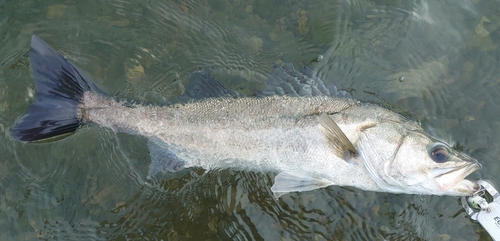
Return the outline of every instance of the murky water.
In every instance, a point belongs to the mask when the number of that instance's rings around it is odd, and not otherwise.
[[[189,74],[196,69],[209,68],[215,77],[230,88],[248,96],[265,86],[265,78],[272,70],[272,64],[282,58],[299,66],[306,65],[314,69],[323,80],[348,90],[357,99],[377,102],[404,113],[421,122],[424,127],[442,138],[461,145],[467,152],[481,161],[485,168],[472,176],[489,180],[499,187],[500,124],[499,118],[500,80],[500,40],[500,9],[496,0],[415,1],[353,0],[329,1],[280,0],[134,1],[110,0],[22,1],[0,0],[0,132],[0,236],[1,240],[338,240],[489,240],[488,236],[480,226],[470,220],[462,209],[459,198],[365,192],[353,188],[331,187],[309,192],[288,194],[276,200],[269,189],[275,174],[219,170],[207,172],[201,169],[183,170],[171,178],[149,182],[144,179],[150,161],[144,139],[89,125],[68,138],[51,143],[25,144],[13,140],[9,133],[16,119],[26,111],[33,98],[33,81],[30,75],[28,52],[31,35],[37,34],[94,77],[96,82],[113,96],[161,104],[167,103],[182,93]]]

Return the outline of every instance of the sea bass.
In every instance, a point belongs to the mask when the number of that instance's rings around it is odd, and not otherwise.
[[[462,196],[476,192],[476,184],[464,178],[481,167],[476,160],[425,133],[417,123],[380,106],[351,99],[326,96],[294,97],[287,96],[241,97],[210,77],[207,72],[196,72],[204,82],[199,84],[198,92],[206,90],[209,94],[199,100],[188,100],[165,106],[142,105],[116,100],[108,96],[62,56],[37,36],[32,36],[30,59],[37,94],[27,114],[20,118],[10,132],[14,139],[31,142],[71,133],[87,122],[91,122],[118,132],[126,132],[147,137],[151,160],[149,178],[160,172],[174,172],[197,165],[206,169],[233,168],[277,173],[274,184],[271,188],[276,197],[291,192],[308,191],[333,185],[349,186],[369,191],[397,193]]]

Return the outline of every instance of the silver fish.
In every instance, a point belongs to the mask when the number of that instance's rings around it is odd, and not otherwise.
[[[308,191],[332,185],[349,186],[369,191],[398,193],[461,196],[469,195],[477,190],[477,186],[465,177],[482,166],[474,159],[453,149],[449,145],[430,136],[415,122],[380,106],[351,99],[324,96],[306,97],[273,96],[269,97],[239,97],[208,76],[202,76],[207,82],[200,84],[215,93],[204,98],[165,106],[140,105],[114,100],[101,91],[64,58],[41,39],[33,35],[29,57],[36,82],[37,95],[27,114],[18,121],[11,131],[13,138],[23,141],[36,141],[71,133],[87,121],[118,131],[147,137],[152,160],[149,173],[150,178],[160,172],[173,172],[198,165],[206,169],[227,168],[273,172],[278,174],[271,189],[277,197],[290,192]]]

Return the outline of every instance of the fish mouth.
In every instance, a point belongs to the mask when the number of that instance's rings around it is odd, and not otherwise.
[[[478,187],[474,182],[465,179],[466,176],[477,170],[481,169],[481,165],[477,162],[473,163],[451,168],[436,169],[432,171],[432,175],[435,182],[441,191],[448,193],[452,195],[469,195],[477,191]]]

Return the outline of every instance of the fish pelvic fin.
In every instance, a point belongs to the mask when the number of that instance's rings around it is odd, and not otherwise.
[[[35,82],[36,96],[34,101],[29,108],[28,113],[21,117],[12,129],[11,134],[13,138],[22,141],[37,141],[72,133],[82,124],[78,108],[85,92],[90,91],[95,91],[103,93],[92,82],[89,78],[85,77],[82,73],[60,54],[40,38],[32,35],[30,53],[30,62]]]
[[[276,198],[278,198],[283,195],[292,192],[300,192],[313,190],[329,186],[335,184],[330,181],[323,178],[319,177],[312,176],[308,174],[295,172],[283,172],[278,174],[275,179],[274,185],[270,188]]]
[[[328,114],[322,113],[319,118],[319,122],[322,128],[325,139],[327,143],[331,148],[335,155],[347,161],[354,157],[358,155],[358,151],[344,133],[332,119]]]

